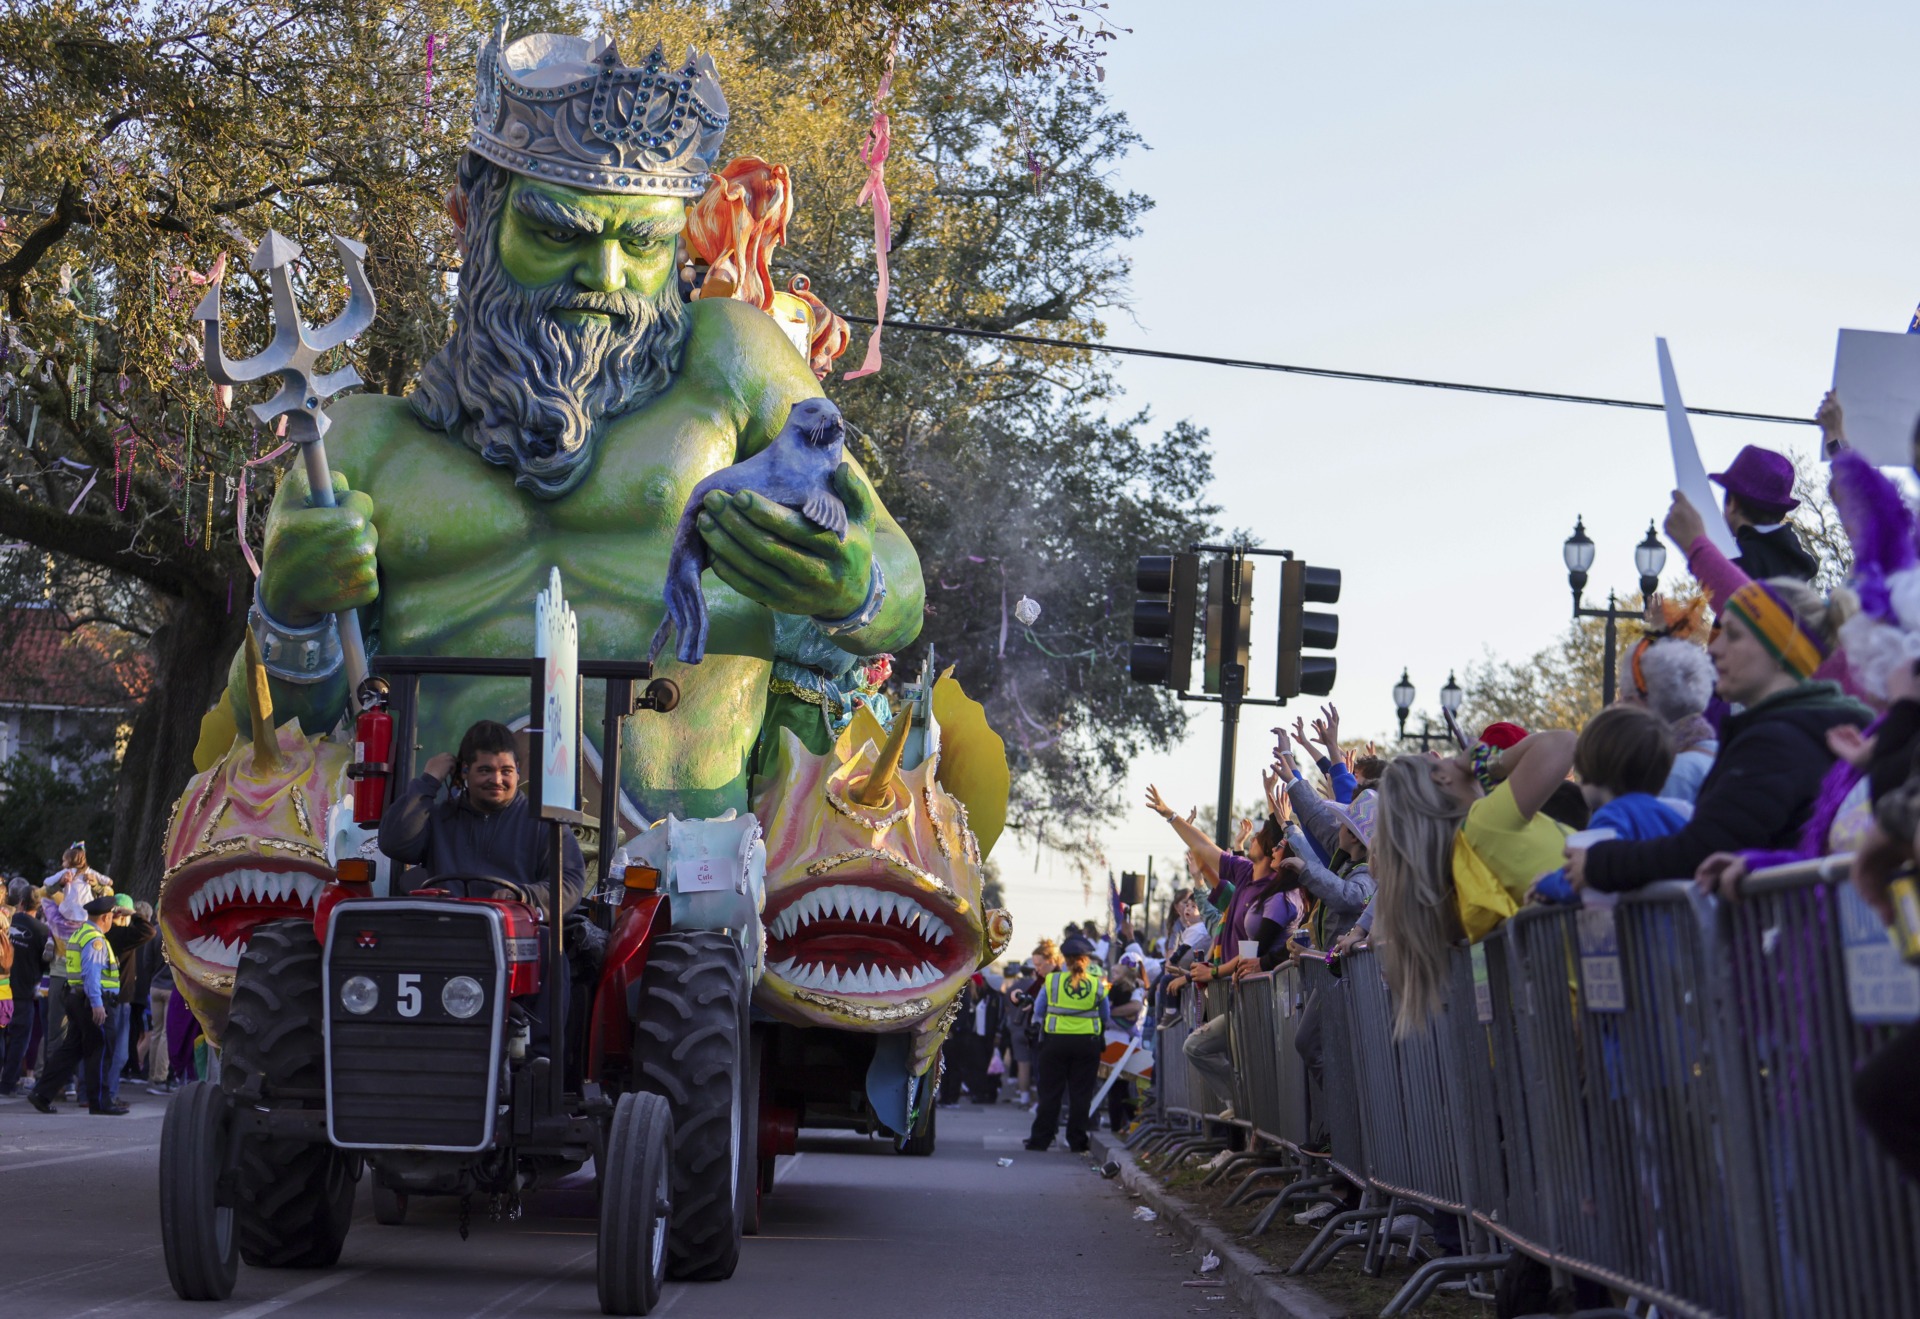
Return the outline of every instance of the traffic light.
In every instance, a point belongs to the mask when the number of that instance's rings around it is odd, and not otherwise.
[[[1328,696],[1335,684],[1337,661],[1333,656],[1302,655],[1303,649],[1332,650],[1338,644],[1338,615],[1306,609],[1308,603],[1337,604],[1341,588],[1341,572],[1336,569],[1310,566],[1298,559],[1288,559],[1283,566],[1280,614],[1277,694],[1284,700],[1301,695]]]
[[[1136,572],[1137,598],[1133,612],[1133,640],[1129,661],[1129,676],[1135,681],[1163,686],[1182,692],[1190,686],[1198,585],[1198,555],[1190,553],[1140,557]]]
[[[1224,555],[1209,561],[1205,645],[1205,692],[1218,694],[1222,692],[1223,665],[1238,665],[1238,692],[1244,696],[1246,667],[1248,663],[1252,601],[1253,564],[1245,558]]]

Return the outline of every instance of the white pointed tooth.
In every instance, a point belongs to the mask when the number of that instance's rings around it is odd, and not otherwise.
[[[849,911],[854,918],[864,922],[870,920],[877,907],[875,896],[871,890],[855,889],[849,898]]]
[[[892,893],[882,893],[881,897],[882,903],[882,920],[888,922],[900,922],[904,920],[905,906],[905,901],[900,895]]]
[[[831,886],[825,893],[826,905],[826,914],[833,917],[843,918],[847,915],[849,894],[845,886]]]
[[[830,984],[827,971],[823,964],[815,964],[809,968],[809,981],[810,987],[819,990],[825,990],[830,988]]]
[[[882,992],[892,992],[907,987],[893,968],[883,968],[882,975]]]
[[[919,985],[923,987],[937,982],[941,977],[939,970],[929,962],[923,962],[920,968],[920,976]]]
[[[203,907],[202,894],[199,890],[190,895],[188,900],[190,917],[196,919],[200,916]]]
[[[283,873],[278,878],[278,897],[284,901],[290,899],[295,892],[294,876],[289,873]]]
[[[242,896],[249,901],[255,899],[258,892],[259,884],[262,877],[257,871],[249,869],[240,872],[240,887]]]
[[[846,987],[850,992],[867,993],[872,992],[871,980],[865,967],[851,968],[846,979]]]
[[[795,966],[790,977],[793,983],[802,988],[818,988],[816,981],[816,968],[810,964],[800,964]]]
[[[796,928],[803,928],[810,923],[813,917],[814,899],[813,894],[804,895],[795,903],[793,909]]]

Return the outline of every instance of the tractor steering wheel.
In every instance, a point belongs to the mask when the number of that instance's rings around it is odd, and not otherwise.
[[[461,898],[485,897],[488,893],[475,893],[472,886],[485,886],[488,891],[500,893],[511,899],[534,905],[533,897],[526,888],[518,883],[486,876],[440,876],[431,881],[429,886]]]

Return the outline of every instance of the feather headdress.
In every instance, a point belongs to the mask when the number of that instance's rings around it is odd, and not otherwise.
[[[1920,551],[1917,546],[1915,516],[1897,485],[1856,452],[1847,448],[1834,456],[1829,492],[1854,551],[1852,586],[1861,608],[1839,628],[1839,638],[1853,676],[1870,696],[1885,699],[1887,676],[1894,664],[1920,659]]]

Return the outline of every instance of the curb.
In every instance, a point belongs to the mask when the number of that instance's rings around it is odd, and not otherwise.
[[[1157,1180],[1138,1165],[1129,1151],[1107,1131],[1088,1133],[1102,1163],[1109,1160],[1120,1166],[1119,1181],[1157,1212],[1159,1219],[1191,1247],[1215,1252],[1223,1263],[1215,1275],[1223,1289],[1260,1319],[1344,1319],[1348,1311],[1333,1307],[1311,1290],[1276,1273],[1273,1266],[1242,1246],[1218,1226],[1195,1215],[1185,1203],[1169,1195]]]

